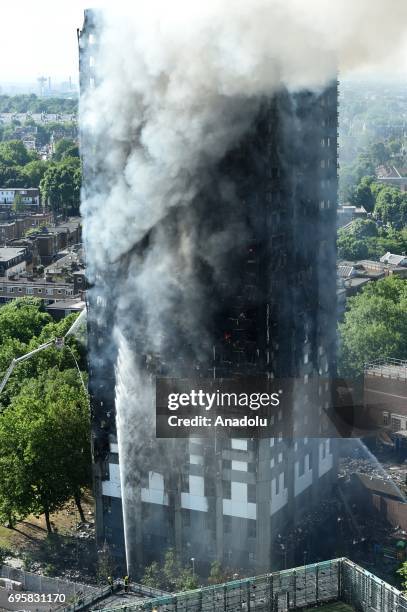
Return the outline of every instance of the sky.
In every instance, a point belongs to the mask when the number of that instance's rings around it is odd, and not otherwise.
[[[0,19],[2,26],[0,41],[0,82],[11,82],[16,83],[33,82],[40,76],[48,76],[57,81],[67,81],[70,75],[75,83],[77,82],[78,60],[76,29],[83,24],[83,9],[96,4],[92,1],[80,0],[1,0]]]
[[[105,5],[116,6],[125,0],[1,0],[0,20],[3,25],[0,38],[0,83],[34,83],[39,76],[51,77],[53,81],[67,81],[70,76],[75,84],[78,79],[78,55],[76,29],[82,25],[84,8]],[[398,71],[405,79],[407,62],[407,55],[399,60]],[[135,6],[144,0],[127,0],[127,6]],[[380,76],[386,76],[389,70],[384,69]]]

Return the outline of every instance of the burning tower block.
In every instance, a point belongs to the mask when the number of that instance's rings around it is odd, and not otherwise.
[[[323,410],[329,405],[331,394],[329,379],[335,376],[337,148],[337,81],[320,91],[291,93],[283,89],[269,97],[260,97],[246,115],[246,127],[220,157],[203,169],[205,177],[187,206],[172,206],[157,224],[111,265],[97,269],[89,295],[90,392],[92,399],[94,474],[98,543],[106,542],[117,559],[135,576],[150,562],[160,558],[172,546],[186,563],[193,556],[202,572],[216,558],[226,566],[264,572],[302,559],[305,543],[289,551],[283,535],[330,491],[336,479],[334,441],[324,438]],[[143,392],[157,376],[234,378],[255,376],[262,378],[293,378],[300,386],[291,408],[293,438],[156,440],[153,428],[148,424],[151,398]],[[146,306],[138,269],[152,259],[158,243],[163,250],[158,262],[169,259],[177,270],[178,283],[171,297],[171,305],[157,322],[157,342],[151,340],[148,309],[160,308],[159,300]],[[97,14],[87,10],[80,40],[82,97],[96,86],[94,69],[99,45]],[[103,165],[92,163],[101,141],[93,141],[91,131],[82,135],[86,195],[94,204],[93,214],[97,215],[97,197],[103,197]],[[294,434],[310,419],[314,419],[320,437],[298,437]],[[316,395],[307,392],[310,379],[319,381]],[[120,298],[128,290],[132,296],[120,310]],[[92,223],[92,215],[88,215],[84,225]],[[277,410],[277,422],[285,417]]]

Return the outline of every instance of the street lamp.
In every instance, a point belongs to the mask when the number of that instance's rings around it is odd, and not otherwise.
[[[195,558],[193,557],[191,558],[192,566],[192,571],[194,577],[195,575]]]

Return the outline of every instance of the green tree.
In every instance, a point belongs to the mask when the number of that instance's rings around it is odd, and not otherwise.
[[[181,573],[182,567],[176,554],[173,548],[169,548],[165,553],[163,569],[162,571],[165,588],[171,591],[176,590],[177,586],[177,582],[179,577]]]
[[[369,151],[372,159],[376,165],[382,165],[389,161],[390,155],[389,151],[383,142],[377,142],[372,144]]]
[[[218,584],[222,583],[226,581],[228,577],[224,571],[220,562],[216,560],[212,562],[210,569],[210,573],[208,579],[208,584]]]
[[[191,568],[187,568],[183,567],[176,581],[175,586],[176,591],[186,591],[196,589],[199,587],[198,577],[193,573]]]
[[[12,210],[17,214],[24,212],[25,208],[25,206],[23,202],[22,197],[19,193],[17,193],[14,198],[12,205]]]
[[[396,276],[392,276],[367,285],[359,295],[348,299],[348,307],[343,323],[339,325],[340,341],[339,367],[341,375],[349,376],[362,374],[365,363],[378,358],[392,358],[407,359],[407,280],[401,279]]]
[[[364,238],[375,237],[378,235],[378,231],[376,223],[370,219],[356,219],[351,226],[349,232],[350,235],[359,240]]]
[[[368,249],[366,241],[359,239],[350,233],[339,229],[337,244],[339,258],[351,261],[355,261],[367,258],[368,254]]]
[[[100,584],[106,585],[110,577],[114,580],[115,573],[117,568],[112,555],[106,542],[105,542],[102,548],[98,553],[97,570],[97,579]]]
[[[399,568],[396,573],[400,576],[401,588],[404,594],[406,594],[407,592],[407,561],[404,561]]]
[[[141,582],[144,585],[153,588],[162,589],[164,580],[163,578],[162,571],[158,563],[155,561],[150,564],[150,565],[145,567],[144,573]]]
[[[34,160],[26,164],[23,168],[23,173],[26,178],[26,185],[30,187],[34,187],[38,188],[48,166],[47,162],[40,160]]]
[[[79,150],[77,144],[71,139],[67,138],[63,138],[59,140],[55,146],[55,150],[52,158],[56,161],[61,161],[67,157],[79,157]]]
[[[359,182],[355,188],[351,196],[351,203],[359,207],[364,207],[367,212],[372,212],[374,208],[375,202],[375,198],[373,194],[371,189],[371,185],[374,180],[374,178],[370,176],[364,176]]]
[[[0,456],[2,461],[11,456],[18,467],[14,484],[19,494],[11,498],[15,515],[26,515],[30,512],[44,514],[48,532],[52,531],[50,517],[51,513],[61,508],[66,501],[72,497],[80,501],[81,487],[89,485],[90,477],[89,473],[90,457],[88,401],[78,377],[77,370],[59,372],[56,368],[41,374],[39,378],[26,381],[19,394],[12,398],[10,405],[4,409],[0,417]],[[0,492],[5,490],[6,483],[0,482]]]
[[[55,97],[45,98],[41,98],[34,94],[20,94],[11,96],[7,95],[0,95],[0,112],[11,112],[22,113],[31,112],[36,113],[40,112],[53,113],[76,113],[78,108],[78,102],[77,98],[61,98]]]
[[[23,166],[38,158],[37,154],[35,152],[27,150],[22,141],[18,140],[14,140],[0,143],[0,164],[3,164],[7,166]]]
[[[396,227],[400,227],[407,224],[407,194],[401,192],[397,189],[392,187],[386,187],[381,189],[377,196],[374,212],[376,217],[380,219],[383,223],[392,225]]]
[[[49,203],[52,209],[57,213],[62,212],[67,213],[69,209],[71,213],[77,214],[79,210],[80,196],[81,173],[80,162],[79,158],[68,157],[59,162],[53,163],[47,169],[40,183],[40,187],[43,201]]]
[[[52,317],[47,313],[41,300],[37,298],[26,298],[18,298],[4,305],[0,310],[0,343],[9,338],[13,338],[28,344],[33,337],[39,335],[46,324],[52,322]]]

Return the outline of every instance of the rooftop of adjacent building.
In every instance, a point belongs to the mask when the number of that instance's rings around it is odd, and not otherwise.
[[[73,299],[61,300],[57,300],[47,306],[47,310],[69,310],[77,312],[80,312],[85,309],[86,303],[82,299],[78,298],[71,298]]]
[[[390,252],[386,252],[380,259],[380,262],[386,264],[391,264],[397,266],[401,266],[405,267],[407,264],[407,257],[405,254],[403,255],[394,254]]]
[[[53,274],[61,272],[65,268],[70,268],[74,265],[79,265],[81,258],[81,253],[73,251],[66,251],[58,253],[60,257],[53,262],[45,268],[44,272],[49,274]]]
[[[354,278],[366,278],[374,280],[383,276],[387,273],[403,273],[407,272],[407,257],[403,255],[394,255],[388,252],[378,261],[370,260],[348,261],[342,260],[338,262],[337,271],[338,277],[347,281]]]
[[[27,249],[23,248],[4,247],[0,247],[0,263],[8,262],[9,261],[15,259],[15,258],[25,254]]]
[[[366,363],[364,369],[365,375],[379,377],[388,378],[398,380],[407,381],[407,361],[390,358],[379,358],[379,359]]]
[[[403,503],[407,502],[406,501],[404,496],[391,479],[387,480],[373,476],[358,473],[352,475],[353,478],[359,480],[361,484],[365,489],[369,490],[373,493],[375,493],[396,499]]]
[[[382,166],[384,165],[378,167],[376,174],[378,180],[398,180],[403,181],[401,180],[407,181],[407,168],[399,168],[395,166]]]

